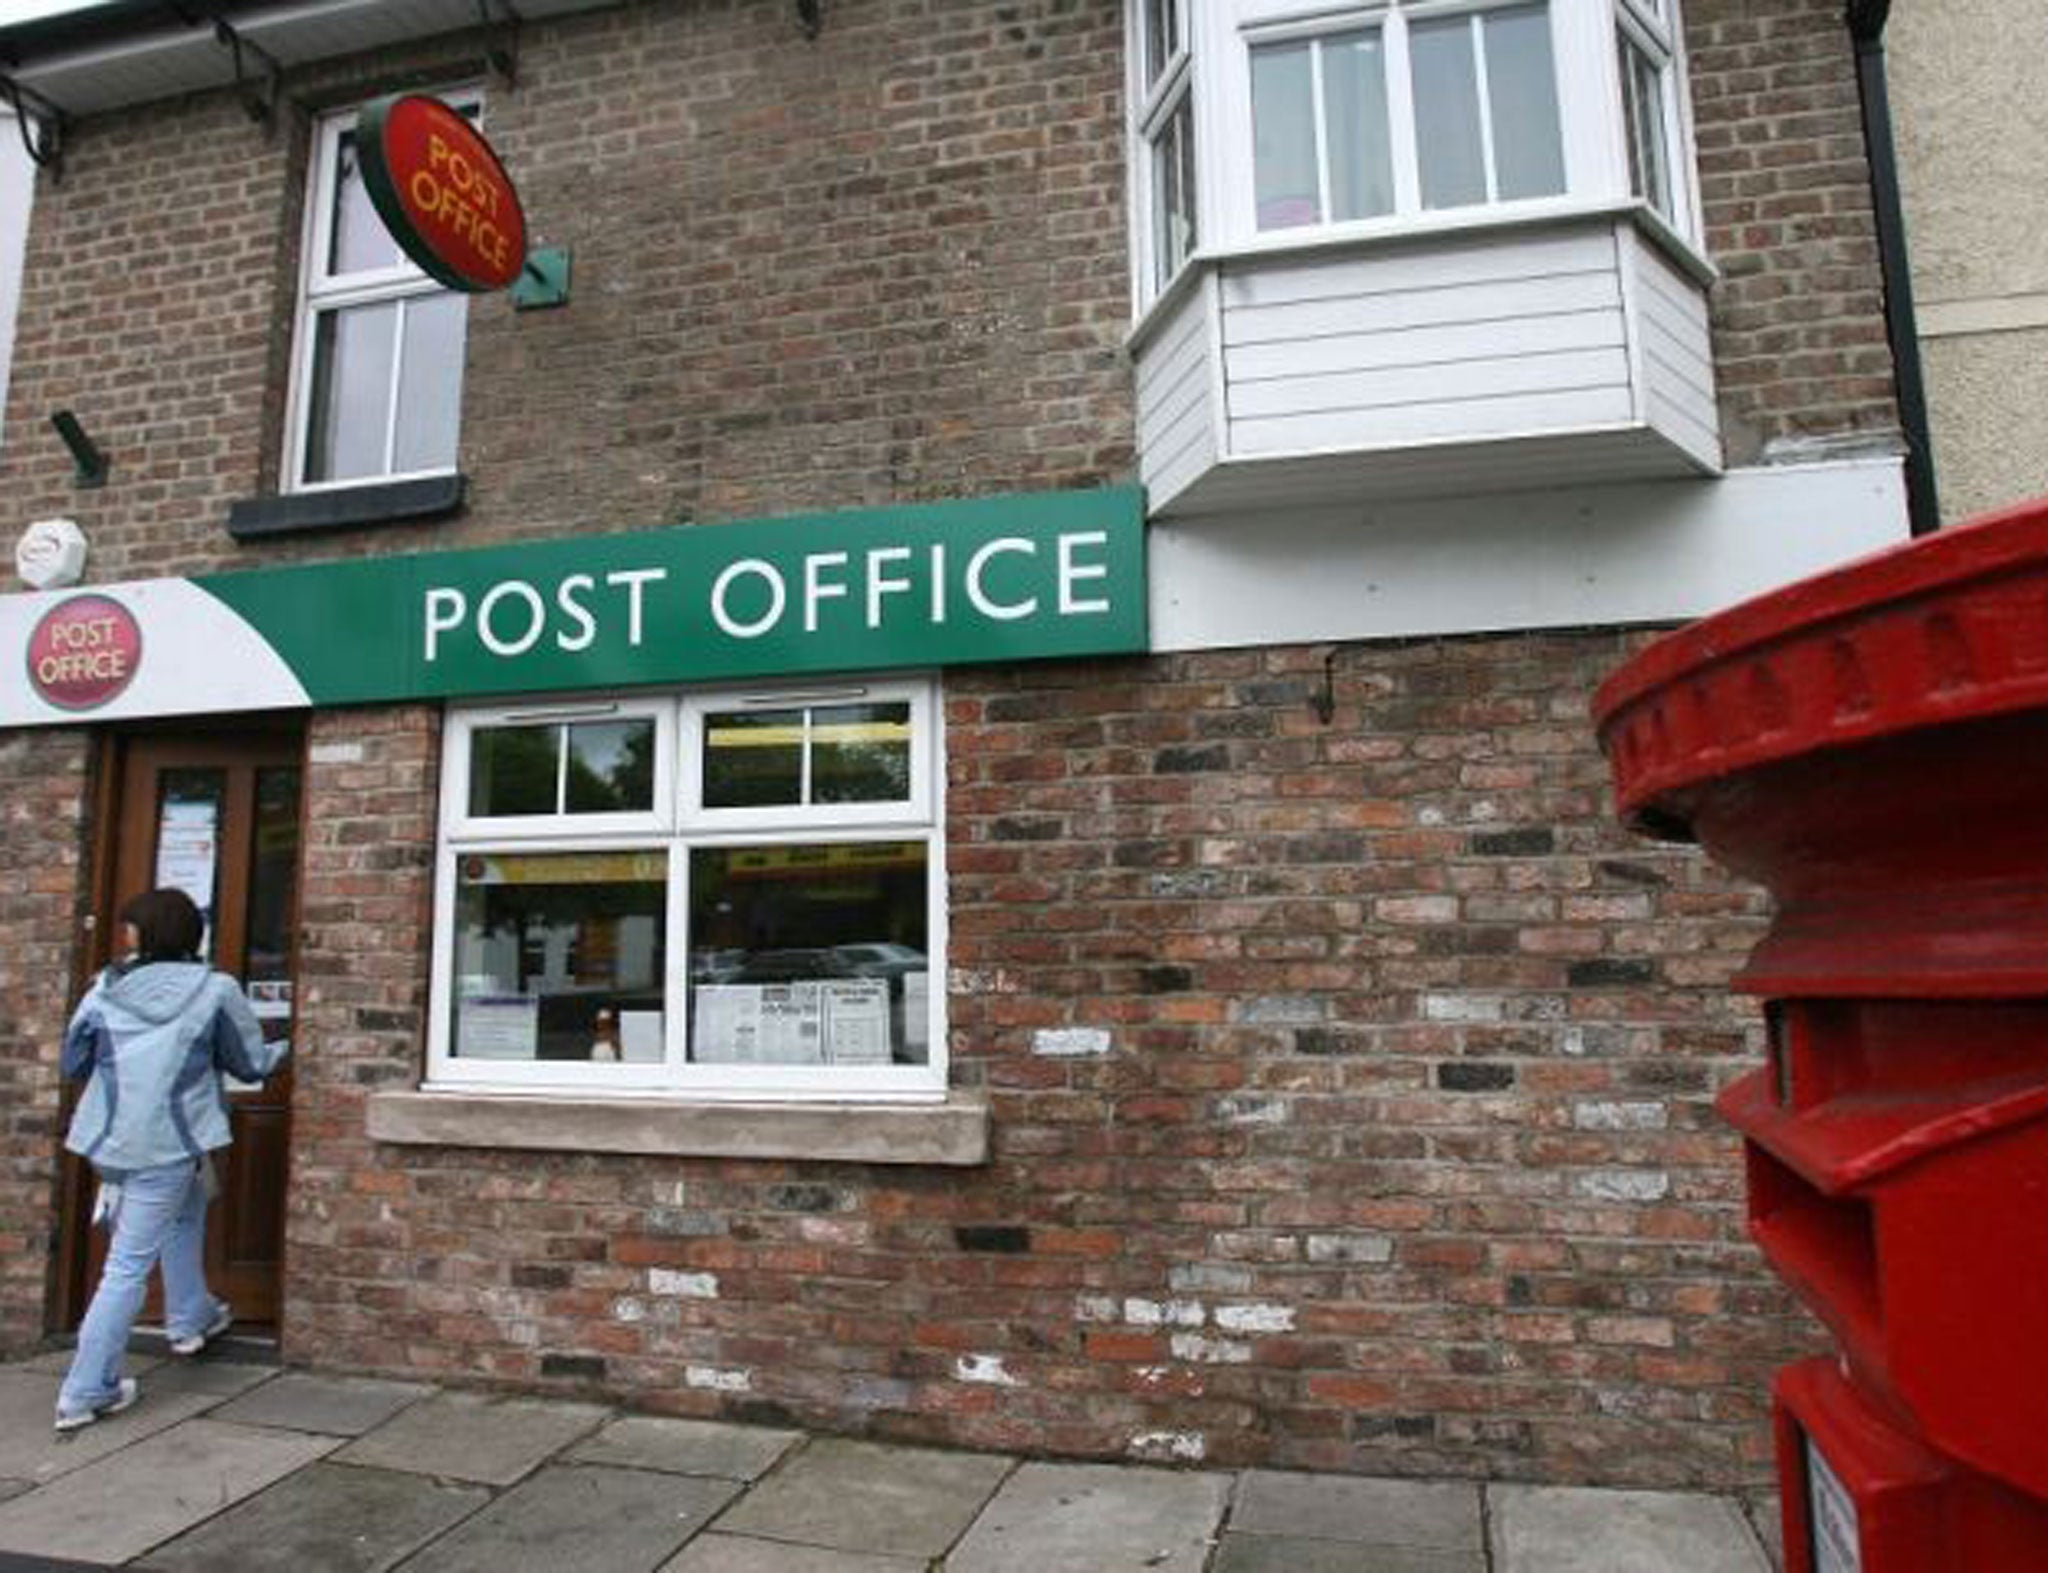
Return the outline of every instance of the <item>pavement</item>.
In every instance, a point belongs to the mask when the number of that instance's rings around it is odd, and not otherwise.
[[[134,1408],[59,1439],[50,1424],[63,1353],[0,1367],[0,1573],[130,1567],[174,1573],[928,1573],[1769,1573],[1767,1504],[1716,1495],[1057,1462],[843,1439],[794,1431],[640,1415],[608,1406],[290,1370],[218,1350],[192,1362],[130,1357],[144,1396]]]

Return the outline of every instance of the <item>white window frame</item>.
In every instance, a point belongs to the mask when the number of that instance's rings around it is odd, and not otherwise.
[[[1189,8],[1183,32],[1194,99],[1198,255],[1209,258],[1304,250],[1381,239],[1401,239],[1636,207],[1669,242],[1698,256],[1701,224],[1677,0],[1547,0],[1565,185],[1561,194],[1434,209],[1421,208],[1406,30],[1410,22],[1514,7],[1528,0],[1203,0]],[[1331,36],[1361,29],[1379,29],[1388,61],[1389,141],[1397,204],[1392,214],[1260,230],[1256,208],[1251,52],[1255,46]],[[1657,213],[1632,192],[1616,31],[1624,26],[1657,45],[1666,60],[1664,115],[1673,190],[1672,213]],[[1169,293],[1173,282],[1155,276],[1149,134],[1156,133],[1168,87],[1143,82],[1143,0],[1129,0],[1127,27],[1131,122],[1133,289],[1136,315],[1142,318]]]
[[[1127,51],[1129,99],[1137,107],[1133,132],[1132,225],[1141,299],[1150,300],[1166,292],[1200,251],[1205,237],[1202,95],[1197,88],[1195,29],[1207,0],[1131,0],[1132,47]],[[1166,219],[1159,173],[1159,155],[1165,137],[1183,111],[1194,179],[1191,242],[1176,259],[1163,252],[1160,235]],[[1176,33],[1171,47],[1152,70],[1157,43],[1150,28],[1150,8],[1156,5]]]
[[[650,695],[553,697],[452,708],[444,726],[440,826],[437,850],[427,1087],[510,1093],[735,1100],[939,1101],[947,1087],[946,954],[942,712],[935,679],[891,677],[875,680],[683,690]],[[927,1064],[874,1066],[690,1064],[689,901],[690,853],[707,848],[921,841],[926,849]],[[464,1059],[451,1052],[458,860],[496,849],[527,856],[556,852],[660,851],[668,857],[663,998],[664,1056],[659,1064]],[[912,726],[910,792],[905,802],[789,808],[704,809],[700,755],[705,715],[739,709],[908,702]],[[468,813],[470,746],[478,730],[541,720],[624,719],[646,715],[656,717],[656,802],[651,814],[482,817]]]
[[[383,447],[386,469],[374,474],[316,481],[306,479],[318,318],[329,311],[392,302],[402,303],[421,298],[462,295],[433,279],[408,259],[384,268],[335,275],[328,267],[333,237],[334,191],[343,136],[354,129],[359,106],[323,114],[314,125],[308,175],[286,426],[286,450],[281,468],[284,490],[295,493],[339,490],[456,473],[456,463],[404,471],[391,468],[396,442],[397,389],[404,374],[403,331],[399,331],[391,369]],[[481,123],[482,90],[473,86],[442,92],[441,99],[457,111],[474,110]]]
[[[1620,56],[1624,39],[1644,55],[1656,71],[1658,86],[1658,123],[1662,138],[1663,172],[1668,188],[1668,206],[1659,206],[1637,192],[1656,221],[1687,238],[1702,232],[1691,144],[1691,132],[1682,43],[1668,0],[1616,0],[1614,24],[1617,92],[1624,183],[1633,191],[1628,159],[1635,131],[1627,116],[1628,95]]]

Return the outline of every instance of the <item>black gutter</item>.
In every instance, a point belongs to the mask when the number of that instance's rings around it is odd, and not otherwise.
[[[1889,101],[1883,36],[1892,0],[1846,0],[1846,20],[1855,48],[1863,130],[1866,144],[1884,290],[1887,335],[1893,363],[1905,454],[1905,470],[1910,532],[1917,537],[1940,529],[1939,504],[1922,366]]]

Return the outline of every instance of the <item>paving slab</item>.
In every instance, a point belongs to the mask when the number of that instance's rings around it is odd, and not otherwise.
[[[0,1479],[0,1501],[8,1500],[34,1488],[34,1482],[20,1480]]]
[[[1738,1506],[1728,1499],[1698,1494],[1505,1485],[1489,1487],[1496,1573],[1579,1573],[1594,1568],[1610,1573],[1768,1573],[1766,1556]]]
[[[813,1440],[757,1486],[719,1523],[720,1531],[815,1546],[909,1557],[935,1557],[951,1546],[985,1506],[1015,1462],[1010,1458],[837,1440]]]
[[[168,1394],[161,1390],[154,1376],[143,1377],[143,1397],[131,1409],[60,1437],[52,1428],[59,1376],[12,1367],[0,1370],[0,1478],[43,1485],[132,1444],[191,1419],[220,1402],[216,1396],[192,1393]]]
[[[269,1432],[194,1419],[152,1436],[0,1507],[0,1549],[38,1555],[117,1563],[131,1560],[309,1463],[337,1445],[334,1439]]]
[[[141,1381],[145,1394],[170,1395],[198,1394],[218,1399],[230,1398],[275,1379],[280,1369],[273,1364],[241,1362],[217,1358],[160,1361]]]
[[[1307,1539],[1298,1537],[1225,1533],[1210,1573],[1487,1573],[1484,1552],[1364,1544],[1352,1541]]]
[[[72,1349],[58,1349],[48,1351],[25,1360],[10,1363],[0,1369],[53,1374],[61,1377],[69,1368],[73,1355]],[[126,1374],[133,1376],[143,1375],[163,1362],[160,1358],[139,1353],[131,1348],[126,1363]]]
[[[907,1558],[805,1546],[713,1533],[694,1538],[674,1559],[662,1565],[658,1573],[924,1573],[930,1563],[923,1557]]]
[[[0,1573],[109,1573],[104,1564],[79,1562],[66,1559],[56,1559],[0,1552]]]
[[[506,1396],[443,1392],[408,1407],[348,1445],[335,1461],[501,1486],[514,1483],[563,1448],[595,1429],[611,1412],[602,1406]]]
[[[656,1470],[671,1473],[749,1481],[756,1480],[804,1436],[802,1432],[673,1418],[630,1416],[613,1421],[567,1455],[572,1461]]]
[[[404,1573],[561,1573],[565,1569],[603,1570],[607,1573],[651,1573],[711,1520],[741,1488],[739,1483],[598,1466],[549,1466],[502,1496],[496,1502],[403,1564]]]
[[[1405,1547],[1480,1554],[1484,1551],[1484,1523],[1480,1488],[1474,1483],[1399,1480],[1254,1470],[1244,1473],[1229,1528],[1235,1533],[1289,1536],[1315,1540],[1348,1541],[1380,1547]]]
[[[1137,1466],[1025,1464],[1006,1481],[947,1559],[948,1573],[1043,1573],[1044,1569],[1133,1570],[1158,1569],[1163,1573],[1202,1573],[1230,1496],[1230,1475],[1177,1472]]]
[[[135,1566],[163,1573],[312,1573],[381,1573],[490,1502],[487,1488],[430,1481],[418,1475],[316,1463],[161,1547]]]
[[[430,1385],[363,1378],[325,1376],[289,1371],[215,1411],[214,1418],[229,1422],[352,1437],[373,1429],[403,1409],[434,1394]]]

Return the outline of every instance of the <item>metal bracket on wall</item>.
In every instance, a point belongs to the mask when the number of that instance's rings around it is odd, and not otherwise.
[[[246,38],[225,18],[216,18],[214,25],[214,39],[231,53],[234,68],[236,92],[245,111],[251,120],[269,129],[274,126],[276,105],[279,97],[282,68],[279,62],[265,50]],[[261,75],[252,74],[249,63],[253,59]]]
[[[488,69],[502,80],[508,88],[517,86],[520,18],[516,10],[505,0],[475,0],[479,26],[484,36],[484,57]]]
[[[73,459],[75,467],[73,484],[76,489],[99,489],[105,485],[110,468],[110,462],[106,455],[85,431],[74,412],[68,409],[59,409],[51,414],[50,420]]]
[[[800,27],[806,39],[818,38],[822,28],[822,0],[796,0],[796,9]]]
[[[0,74],[0,97],[13,112],[23,147],[35,166],[49,171],[54,182],[62,178],[64,135],[67,123],[65,115],[59,106],[4,74]]]
[[[510,285],[509,296],[515,310],[530,310],[566,305],[570,297],[571,252],[567,245],[530,248],[519,277]]]

